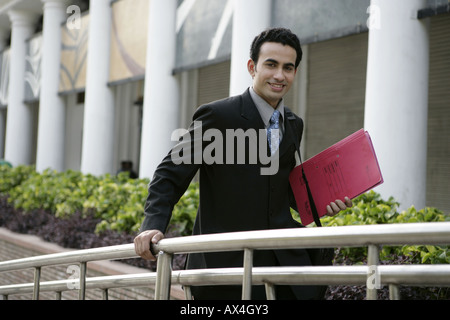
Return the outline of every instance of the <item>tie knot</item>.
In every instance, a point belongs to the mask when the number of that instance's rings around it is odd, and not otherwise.
[[[273,123],[277,123],[279,122],[280,112],[277,110],[275,110],[272,115],[270,119],[270,122]]]

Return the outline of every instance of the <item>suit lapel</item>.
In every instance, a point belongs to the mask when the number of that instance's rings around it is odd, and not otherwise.
[[[240,109],[240,113],[241,117],[247,120],[247,125],[245,129],[253,128],[258,129],[265,129],[265,126],[256,106],[253,101],[250,94],[249,89],[247,89],[242,96]]]

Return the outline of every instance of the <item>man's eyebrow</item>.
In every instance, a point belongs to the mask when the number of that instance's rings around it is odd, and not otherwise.
[[[278,64],[280,63],[276,60],[271,58],[269,58],[265,60],[265,62],[269,62],[277,64]],[[295,67],[295,64],[290,62],[283,65],[286,67],[289,66]]]
[[[269,58],[264,61],[266,62],[270,62],[278,64],[279,62],[277,60],[270,58]]]

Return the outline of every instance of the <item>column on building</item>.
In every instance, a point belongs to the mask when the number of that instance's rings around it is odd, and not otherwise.
[[[179,108],[179,87],[177,79],[173,74],[176,54],[176,20],[177,0],[167,0],[163,1],[151,1],[149,7],[149,16],[145,80],[141,148],[140,168],[139,173],[140,177],[152,178],[154,171],[173,145],[171,138],[172,132],[177,128]]]
[[[9,30],[5,29],[0,29],[0,52],[6,49],[7,47],[7,39],[10,33]]]
[[[372,0],[370,8],[368,58],[364,126],[372,138],[384,179],[384,184],[376,189],[385,199],[392,196],[401,204],[400,210],[414,205],[419,209],[425,207],[426,187],[427,126],[428,83],[429,55],[429,38],[427,21],[417,19],[417,10],[426,7],[426,0]]]
[[[113,92],[107,85],[109,77],[110,55],[111,21],[112,16],[110,0],[91,0],[89,14],[89,34],[87,60],[86,83],[85,99],[84,120],[82,148],[81,172],[96,175],[100,175],[108,173],[112,173],[114,166],[113,162],[114,144],[114,105]]]
[[[6,116],[6,112],[4,108],[0,106],[0,158],[3,159],[4,157],[4,145],[5,138]],[[4,29],[0,29],[0,52],[1,52],[6,49],[6,42],[7,38],[9,35],[9,30]]]
[[[58,94],[60,65],[61,45],[61,25],[66,17],[66,0],[42,0],[44,13],[43,18],[42,65],[40,97],[39,118],[36,163],[36,167],[37,171],[42,171],[48,168],[63,172],[64,166],[65,106],[63,99]]]
[[[252,84],[252,80],[247,70],[247,63],[249,59],[249,52],[252,41],[257,35],[270,26],[271,22],[271,0],[233,0],[234,4],[231,58],[230,91],[230,96],[241,94]]]
[[[10,63],[7,119],[5,143],[5,159],[14,165],[29,165],[32,161],[32,138],[33,116],[32,111],[29,106],[24,103],[24,88],[25,68],[26,62],[25,58],[26,54],[26,40],[34,33],[34,26],[37,16],[27,11],[12,10],[8,12],[11,23],[11,32]]]

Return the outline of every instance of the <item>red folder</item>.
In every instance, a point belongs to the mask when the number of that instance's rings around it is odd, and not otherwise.
[[[294,194],[301,220],[303,225],[307,225],[314,221],[305,183],[302,174],[302,167],[303,167],[319,217],[323,216],[327,213],[326,206],[338,199],[343,201],[346,196],[352,199],[382,183],[383,179],[369,133],[361,129],[330,147],[309,159],[302,164],[294,168],[290,175],[290,183]]]

